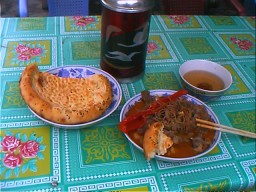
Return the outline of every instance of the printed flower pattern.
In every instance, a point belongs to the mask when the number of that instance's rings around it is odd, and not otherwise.
[[[183,24],[189,21],[189,16],[183,15],[170,15],[169,18],[176,24]]]
[[[158,48],[157,44],[153,42],[149,42],[147,46],[147,54],[149,54],[157,50]]]
[[[70,18],[71,22],[71,26],[73,30],[86,30],[91,29],[96,27],[95,24],[100,20],[96,17],[98,16],[85,17],[81,16],[74,16]]]
[[[42,53],[42,48],[31,48],[25,45],[18,45],[16,49],[16,52],[17,50],[19,60],[25,60],[23,61],[29,60],[34,56],[40,56]]]
[[[35,134],[31,134],[29,138],[25,135],[26,134],[22,135],[19,133],[15,135],[14,135],[10,132],[6,132],[6,135],[2,138],[1,136],[1,160],[2,158],[1,165],[1,176],[4,175],[4,178],[8,178],[12,176],[13,172],[16,177],[20,174],[20,172],[24,173],[28,170],[35,172],[37,169],[36,165],[36,161],[39,159],[44,159],[42,151],[43,152],[45,149],[45,145],[41,145],[42,139],[42,137],[36,138]]]
[[[16,44],[13,48],[12,52],[14,53],[14,57],[11,64],[18,64],[20,65],[26,63],[24,64],[29,64],[35,62],[40,63],[42,57],[46,57],[46,52],[45,47],[40,45],[41,44],[33,44],[19,43],[16,47]]]
[[[39,146],[40,146],[37,142],[33,141],[28,141],[26,142],[21,144],[20,149],[21,154],[23,158],[34,158],[36,157],[39,150]]]
[[[13,169],[16,167],[17,167],[21,166],[22,162],[22,158],[21,155],[16,155],[12,153],[8,154],[7,153],[4,157],[3,161],[4,165],[8,168]]]
[[[5,152],[10,152],[12,153],[14,151],[20,146],[21,142],[20,140],[13,136],[5,136],[2,142],[1,143],[2,147],[2,151]]]
[[[154,41],[152,40],[148,42],[147,49],[147,58],[149,59],[153,59],[155,57],[160,55],[161,47],[157,42],[158,41]]]
[[[246,40],[242,40],[235,37],[231,37],[230,40],[234,43],[232,44],[236,44],[238,47],[239,48],[242,50],[248,50],[252,48],[253,47],[253,43],[251,41],[244,39]]]
[[[82,27],[90,24],[96,21],[95,20],[93,17],[88,17],[78,16],[74,16],[73,19],[74,20],[76,25],[78,26],[82,26]]]

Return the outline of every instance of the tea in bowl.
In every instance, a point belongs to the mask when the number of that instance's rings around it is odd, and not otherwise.
[[[179,71],[180,76],[183,87],[192,95],[205,102],[212,101],[217,99],[224,94],[224,92],[228,90],[232,84],[232,77],[230,72],[225,68],[219,64],[211,61],[205,60],[190,60],[185,62],[180,66]]]

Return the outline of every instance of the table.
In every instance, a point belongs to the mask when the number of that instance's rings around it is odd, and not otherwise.
[[[8,191],[183,191],[192,190],[203,191],[216,190],[223,191],[251,189],[255,190],[256,176],[256,157],[255,140],[231,134],[223,133],[218,146],[210,153],[200,158],[184,162],[165,162],[153,160],[147,162],[142,153],[132,146],[118,128],[119,116],[122,107],[128,99],[144,90],[161,89],[177,90],[181,88],[181,84],[178,74],[179,67],[184,61],[192,59],[208,59],[219,63],[230,71],[234,79],[232,87],[219,100],[207,103],[217,115],[221,123],[230,126],[255,130],[255,17],[217,16],[180,16],[154,15],[151,20],[151,24],[145,75],[142,79],[130,84],[121,84],[123,95],[121,103],[117,110],[103,122],[84,129],[73,130],[56,128],[36,118],[30,111],[20,96],[18,84],[22,70],[30,63],[37,63],[41,70],[45,70],[59,66],[76,65],[85,65],[99,67],[100,47],[100,16],[74,17],[0,18],[1,47],[1,103],[1,189]],[[20,54],[28,49],[33,50],[26,54]],[[27,154],[21,157],[21,153]]]

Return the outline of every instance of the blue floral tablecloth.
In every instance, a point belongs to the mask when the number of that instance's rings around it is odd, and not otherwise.
[[[84,129],[72,130],[59,129],[43,122],[33,115],[21,98],[18,85],[20,76],[24,68],[31,63],[37,63],[41,71],[60,66],[81,65],[99,67],[100,49],[100,16],[74,17],[3,18],[0,19],[1,48],[0,55],[1,98],[0,100],[1,114],[0,118],[1,166],[0,170],[1,190],[6,191],[190,191],[235,191],[247,189],[255,190],[256,176],[256,140],[231,134],[223,133],[220,142],[212,152],[200,158],[183,162],[165,162],[154,160],[147,162],[144,157],[142,152],[133,147],[118,129],[119,115],[122,107],[128,99],[146,89],[166,89],[177,90],[181,88],[181,84],[178,73],[179,66],[185,61],[192,59],[205,59],[218,62],[231,72],[234,82],[229,90],[221,98],[216,101],[208,103],[218,117],[221,123],[230,126],[255,131],[255,17],[215,16],[181,16],[153,15],[151,21],[150,34],[147,53],[146,72],[142,80],[129,84],[121,84],[123,97],[120,105],[114,113],[100,123]]]

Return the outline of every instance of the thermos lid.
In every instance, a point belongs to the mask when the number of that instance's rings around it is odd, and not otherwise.
[[[101,0],[102,5],[109,9],[119,12],[134,13],[146,11],[152,8],[153,8],[154,4],[154,0]]]

